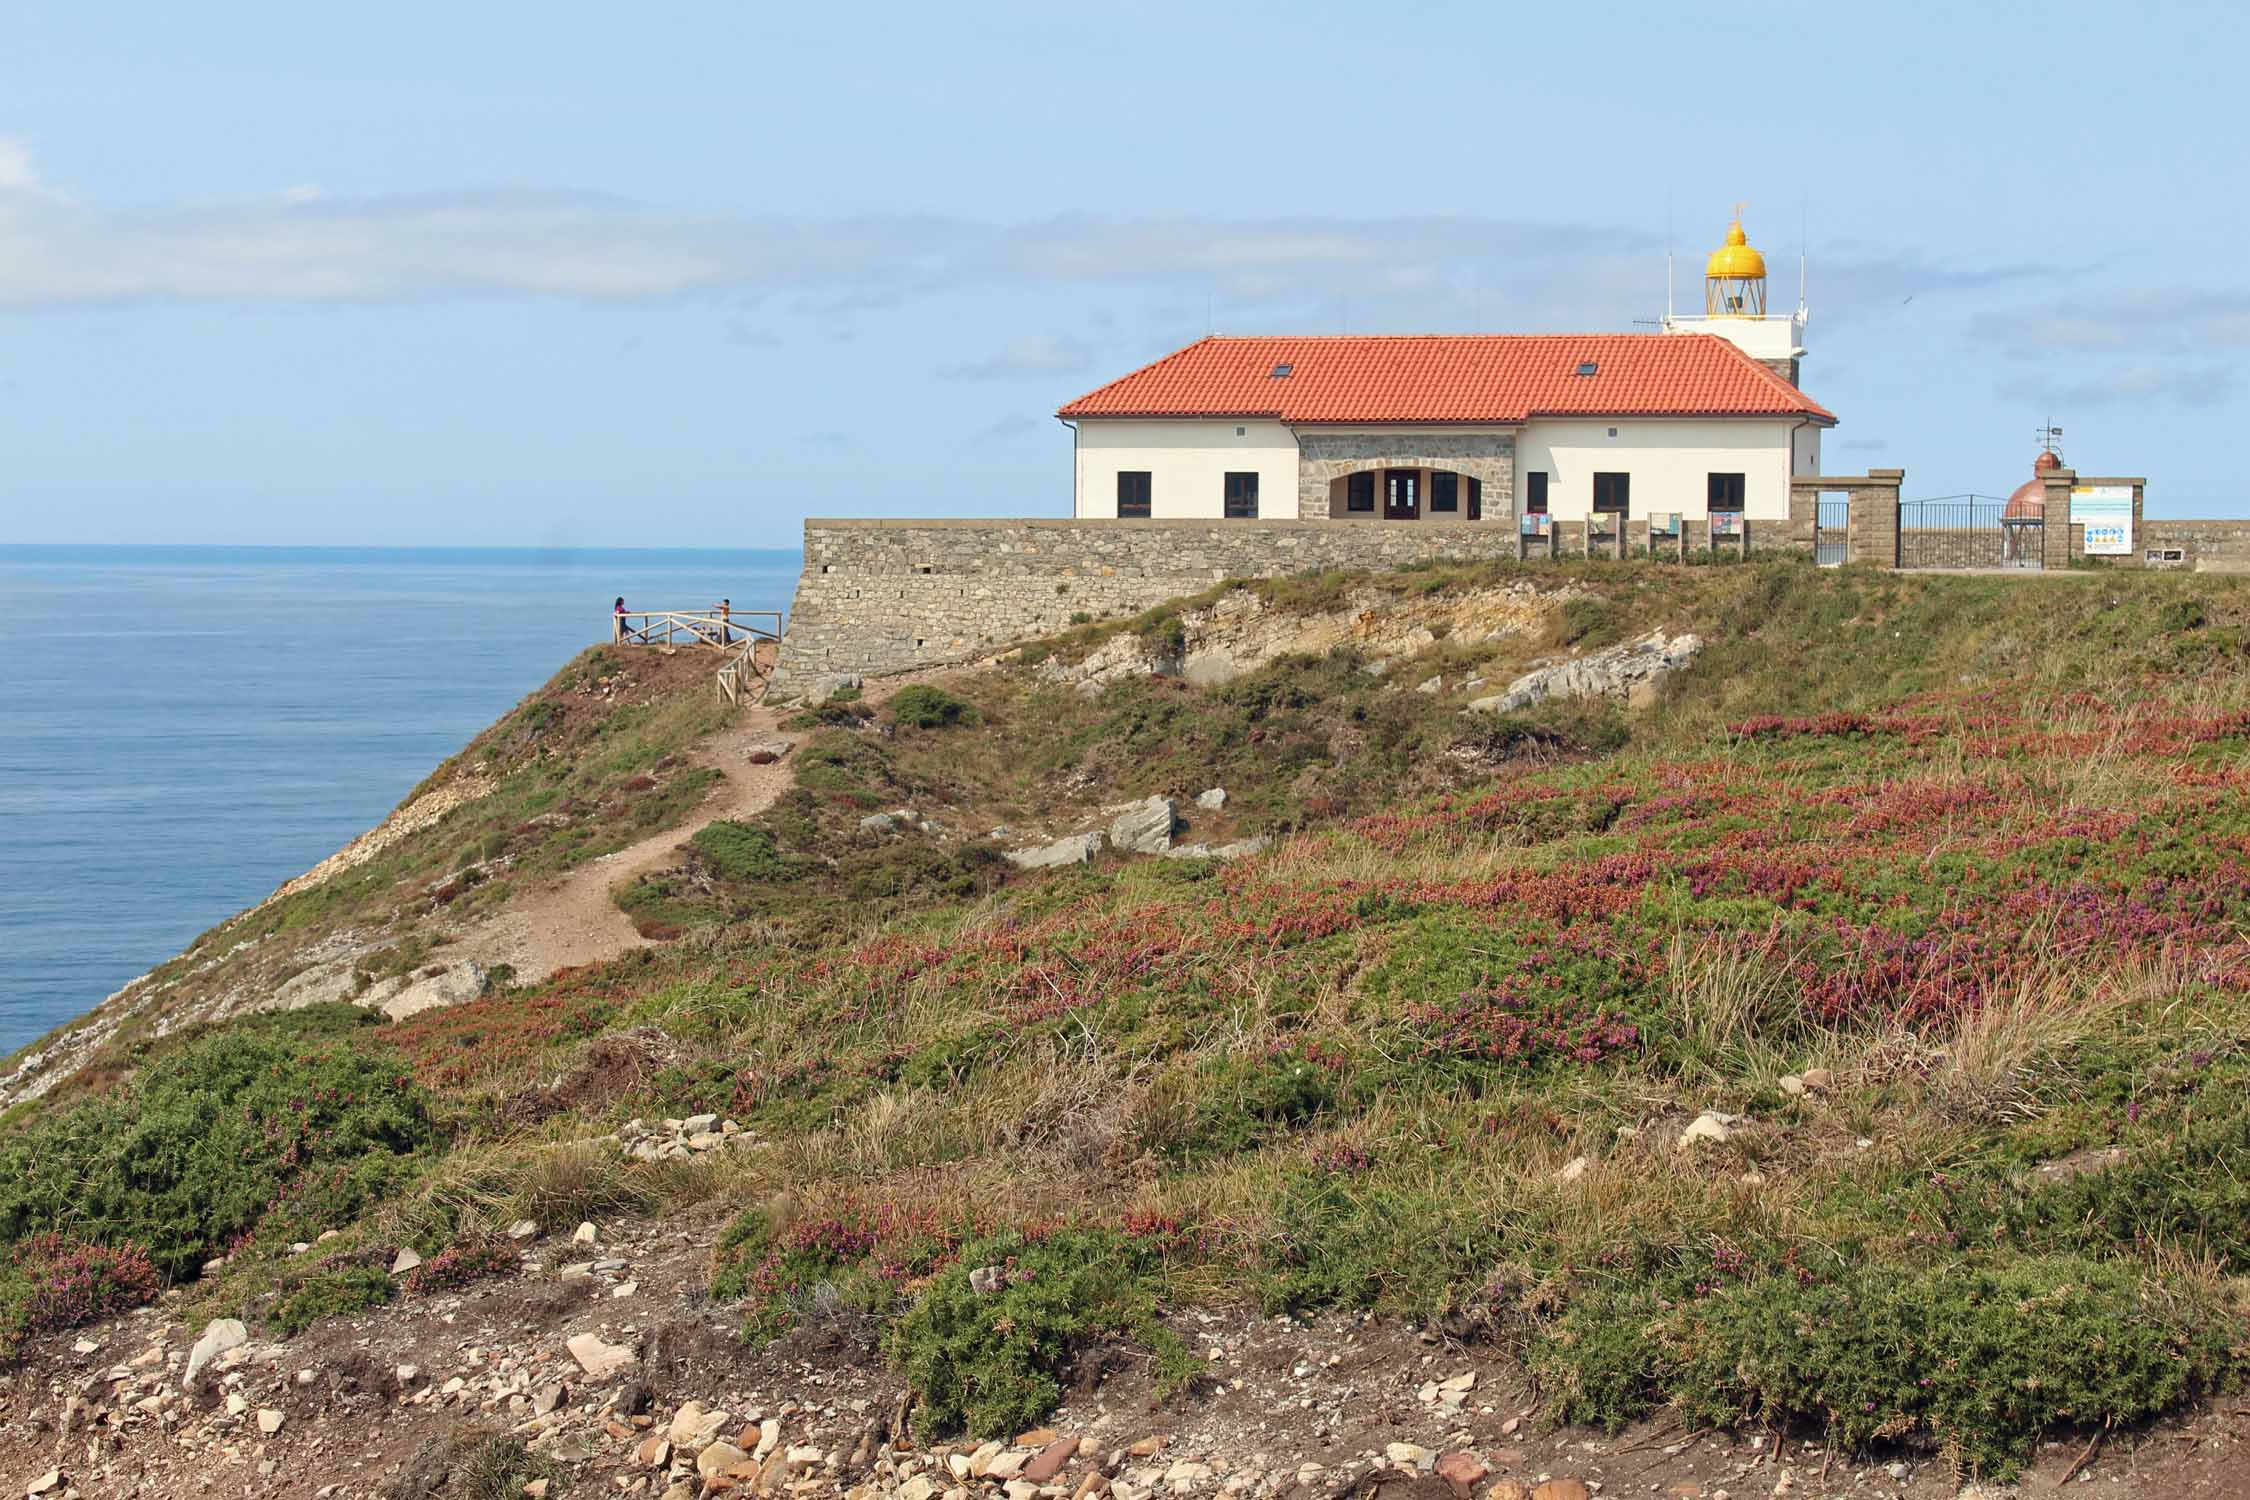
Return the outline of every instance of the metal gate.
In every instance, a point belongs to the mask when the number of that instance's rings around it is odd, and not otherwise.
[[[1850,502],[1847,497],[1821,497],[1817,499],[1815,550],[1816,563],[1824,567],[1841,566],[1848,559],[1848,527]]]
[[[1999,497],[1967,494],[1900,503],[1899,562],[1904,568],[2041,568],[2043,564],[2043,519],[2035,504],[2012,505]]]

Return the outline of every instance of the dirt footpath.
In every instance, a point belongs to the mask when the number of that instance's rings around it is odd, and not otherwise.
[[[770,807],[789,785],[792,772],[786,759],[754,765],[747,757],[754,746],[795,743],[778,728],[783,711],[762,706],[744,709],[735,724],[696,745],[695,760],[720,772],[722,778],[687,821],[581,866],[550,887],[516,893],[505,905],[453,941],[449,950],[487,965],[510,964],[517,983],[538,982],[560,970],[605,960],[639,947],[652,946],[615,902],[614,891],[639,877],[675,863],[677,847],[713,821],[748,818]]]

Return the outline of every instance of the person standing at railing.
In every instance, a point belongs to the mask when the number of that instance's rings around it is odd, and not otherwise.
[[[722,645],[731,644],[731,600],[723,597],[714,608],[719,621],[722,640]]]
[[[623,643],[626,637],[626,604],[623,596],[617,596],[613,608],[613,639],[619,643]]]

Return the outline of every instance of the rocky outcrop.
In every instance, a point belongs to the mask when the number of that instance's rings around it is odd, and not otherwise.
[[[388,1019],[399,1020],[429,1009],[466,1002],[482,994],[491,980],[485,965],[465,960],[423,970],[413,975],[399,976],[370,987],[356,999],[364,1006],[381,1010]]]
[[[1098,831],[1070,835],[1033,848],[1009,851],[1006,856],[1013,864],[1025,869],[1042,869],[1090,862],[1104,845],[1104,835]]]
[[[1111,823],[1108,832],[1108,842],[1122,852],[1160,854],[1172,849],[1173,837],[1180,825],[1177,803],[1164,796],[1153,796],[1121,812]]]
[[[1467,711],[1479,713],[1515,713],[1555,698],[1621,697],[1634,706],[1644,706],[1661,678],[1691,662],[1701,649],[1701,638],[1691,633],[1668,638],[1660,630],[1626,643],[1567,661],[1541,667],[1515,679],[1503,693],[1473,700],[1466,705]]]

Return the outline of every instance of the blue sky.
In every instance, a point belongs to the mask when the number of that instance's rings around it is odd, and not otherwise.
[[[2011,489],[2050,417],[2081,470],[2149,474],[2152,514],[2250,514],[2234,483],[2250,326],[2243,262],[2242,10],[2221,5],[1495,6],[1489,4],[990,6],[14,4],[0,12],[0,541],[760,546],[793,543],[805,514],[1066,514],[1069,435],[1050,415],[1063,400],[1213,328],[1221,332],[1616,330],[1661,313],[1668,225],[1689,291],[1735,200],[1790,292],[1801,234],[1812,264],[1806,389],[1840,414],[1828,468],[1905,467],[1909,495]]]

